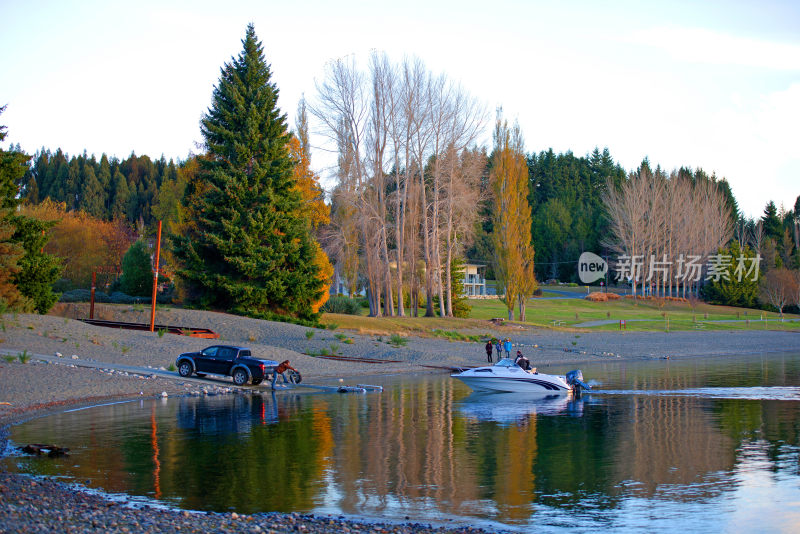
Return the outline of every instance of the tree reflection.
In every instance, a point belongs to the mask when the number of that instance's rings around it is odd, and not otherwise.
[[[489,518],[513,524],[528,524],[545,508],[568,512],[623,509],[631,497],[680,503],[710,502],[724,492],[743,489],[736,472],[747,459],[744,450],[757,450],[773,473],[800,478],[796,452],[800,442],[800,403],[796,401],[711,398],[672,395],[590,395],[579,401],[566,397],[528,399],[516,395],[481,398],[447,377],[399,378],[380,394],[354,395],[309,394],[251,395],[174,399],[118,405],[38,419],[12,429],[15,443],[53,442],[73,449],[69,460],[17,459],[7,467],[41,473],[61,473],[109,490],[161,497],[188,509],[247,512],[262,511],[328,511],[393,518],[459,516]],[[623,369],[626,383],[661,390],[688,388],[711,380],[707,367],[689,364]],[[762,386],[768,376],[797,377],[799,364],[777,361],[768,365],[747,364],[745,372],[760,373]]]

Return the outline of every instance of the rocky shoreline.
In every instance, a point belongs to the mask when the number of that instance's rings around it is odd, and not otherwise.
[[[4,315],[0,347],[7,354],[62,355],[49,364],[32,358],[28,363],[0,361],[0,450],[4,450],[10,425],[73,407],[91,405],[135,398],[225,393],[232,391],[224,381],[209,381],[207,385],[163,375],[177,354],[212,344],[209,340],[96,327],[65,317],[29,315]],[[145,505],[127,505],[108,496],[64,483],[0,471],[0,524],[4,532],[320,532],[484,532],[480,528],[458,525],[385,524],[349,518],[276,513],[245,515],[180,511]],[[221,334],[221,343],[246,345],[263,358],[291,360],[307,380],[318,381],[371,374],[433,372],[431,368],[484,364],[485,358],[482,344],[409,337],[405,346],[392,346],[378,336],[341,333],[207,312],[174,309],[162,312],[164,323],[211,328]],[[800,353],[800,335],[792,332],[755,331],[650,333],[576,333],[492,327],[487,321],[486,333],[511,338],[539,368],[563,368],[582,362],[591,362],[719,356],[763,352],[768,349]],[[335,343],[341,355],[392,363],[371,363],[322,359],[306,355]],[[141,309],[108,306],[98,309],[107,319],[141,321]],[[75,360],[144,369],[136,372],[78,366]]]
[[[80,490],[58,482],[0,472],[0,526],[3,532],[36,533],[48,534],[52,532],[161,533],[202,532],[244,533],[297,532],[328,534],[339,533],[464,533],[480,533],[486,530],[466,526],[448,527],[414,523],[392,524],[353,520],[342,517],[276,513],[250,514],[181,511],[154,507],[149,505],[132,505]]]

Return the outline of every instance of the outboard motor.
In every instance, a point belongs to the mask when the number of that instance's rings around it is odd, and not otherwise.
[[[583,380],[583,376],[581,370],[572,370],[566,374],[566,380],[567,384],[571,386],[574,393],[578,396],[581,392],[581,389],[591,390],[591,387],[586,384]]]

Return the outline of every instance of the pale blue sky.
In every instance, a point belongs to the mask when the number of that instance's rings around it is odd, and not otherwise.
[[[323,77],[325,61],[351,54],[365,61],[370,49],[385,50],[398,61],[404,54],[420,56],[433,71],[444,71],[493,109],[502,105],[507,117],[520,120],[528,152],[552,149],[583,155],[605,145],[626,169],[634,169],[645,156],[668,170],[685,164],[727,177],[744,213],[757,216],[770,199],[791,209],[800,189],[800,2],[625,2],[404,1],[391,4],[371,1],[303,2],[61,2],[0,0],[0,105],[9,104],[0,122],[8,126],[9,140],[32,154],[39,147],[126,157],[132,151],[153,157],[184,158],[200,139],[198,121],[208,104],[222,64],[240,51],[246,24],[253,21],[281,93],[279,104],[292,121],[301,94],[314,99],[314,81]],[[324,175],[332,159],[317,149],[311,161]],[[483,142],[490,143],[490,126]]]

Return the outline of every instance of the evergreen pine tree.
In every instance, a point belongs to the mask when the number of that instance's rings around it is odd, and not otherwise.
[[[121,287],[122,291],[130,295],[137,296],[147,296],[151,294],[153,280],[152,263],[151,257],[146,244],[141,239],[132,245],[125,254],[122,260],[122,268]]]
[[[773,201],[769,201],[765,207],[763,216],[762,217],[764,232],[765,236],[771,238],[777,242],[781,239],[783,232],[783,226],[777,212],[777,207]]]
[[[113,174],[114,193],[113,198],[114,198],[111,209],[111,213],[112,219],[124,219],[126,216],[126,209],[128,204],[130,193],[126,177],[122,173],[119,168],[115,168]]]
[[[105,213],[104,200],[105,192],[102,190],[100,182],[97,178],[92,166],[87,164],[84,169],[84,181],[79,194],[78,203],[78,209],[82,210],[97,218],[103,218]]]
[[[13,278],[21,293],[31,301],[35,310],[41,314],[47,314],[58,299],[59,295],[53,291],[53,285],[59,278],[63,269],[61,259],[53,255],[42,252],[43,248],[49,239],[45,231],[55,225],[56,221],[44,221],[24,216],[15,216],[10,219],[16,228],[12,241],[21,245],[25,253],[19,261],[20,270]]]
[[[313,261],[314,251],[307,222],[300,214],[300,195],[291,179],[293,162],[289,154],[286,119],[277,106],[278,88],[270,81],[271,73],[263,54],[263,49],[251,23],[247,29],[242,52],[221,68],[221,76],[213,94],[212,104],[200,123],[207,151],[201,160],[204,191],[200,195],[191,193],[189,211],[197,217],[196,226],[190,235],[175,236],[173,240],[175,256],[181,264],[178,274],[187,283],[188,297],[201,306],[220,308],[254,316],[292,315],[304,319],[313,319],[312,303],[319,298],[322,284]]]
[[[74,156],[67,166],[67,176],[66,181],[64,184],[64,197],[63,199],[66,203],[67,209],[72,210],[77,208],[77,202],[80,192],[82,184],[82,175],[80,161]]]
[[[69,197],[67,189],[67,185],[69,181],[69,170],[70,166],[68,161],[66,155],[62,154],[62,158],[58,160],[55,178],[53,181],[50,195],[53,200],[60,202],[66,202],[68,206],[73,207],[69,203]]]
[[[102,197],[103,213],[101,216],[104,219],[110,219],[111,212],[112,186],[110,164],[106,155],[104,153],[101,158],[97,179],[99,183]]]
[[[755,307],[758,295],[758,273],[756,273],[756,280],[753,280],[753,275],[745,276],[755,257],[755,253],[748,247],[740,248],[739,243],[733,239],[728,248],[717,251],[721,254],[730,255],[733,260],[732,268],[727,269],[728,278],[722,277],[718,280],[710,280],[702,288],[703,294],[710,303],[723,305],[745,307]],[[736,272],[740,257],[744,258],[741,273]]]

